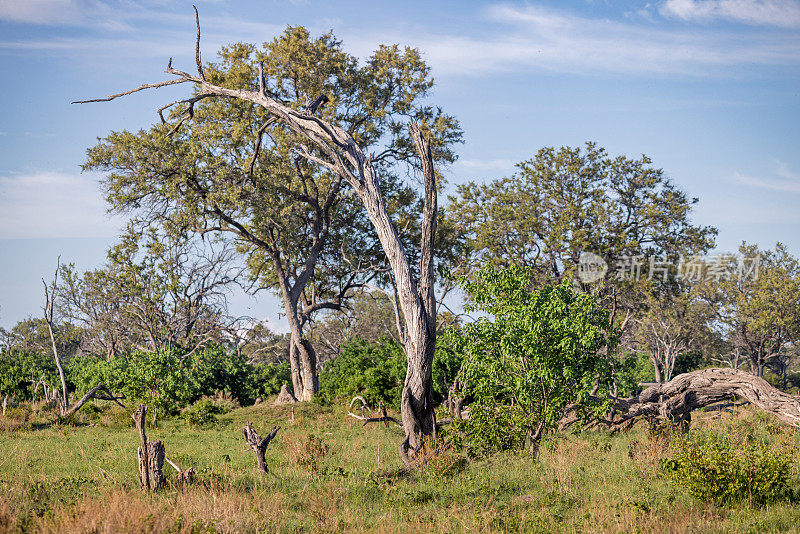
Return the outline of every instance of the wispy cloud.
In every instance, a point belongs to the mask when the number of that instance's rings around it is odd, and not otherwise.
[[[534,6],[520,7],[508,5],[496,5],[488,9],[488,16],[497,29],[491,36],[482,38],[446,35],[420,40],[418,43],[438,72],[481,73],[536,68],[558,71],[570,71],[628,73],[688,73],[708,75],[708,68],[766,64],[770,65],[795,64],[800,61],[800,38],[795,35],[777,35],[757,31],[743,40],[742,35],[715,31],[699,33],[695,31],[658,28],[649,23],[641,24],[583,17],[570,13]]]
[[[755,178],[739,173],[735,173],[736,180],[746,185],[758,188],[789,193],[800,193],[800,173],[791,171],[783,162],[776,162],[775,176],[768,178]]]
[[[723,19],[753,25],[776,26],[786,28],[800,28],[800,2],[793,0],[668,0],[661,6],[660,11],[663,15],[675,17],[689,21],[709,21],[717,19]]]
[[[121,225],[118,221],[112,221],[106,214],[105,205],[94,176],[70,174],[57,172],[37,172],[35,173],[0,176],[0,238],[106,237],[116,235]]]
[[[365,58],[379,43],[398,42],[420,48],[437,75],[490,76],[500,72],[519,72],[533,70],[578,73],[605,73],[643,75],[686,74],[704,76],[737,68],[764,65],[797,65],[800,61],[800,36],[795,32],[777,32],[759,28],[748,28],[746,35],[721,28],[677,28],[661,19],[649,21],[637,16],[613,20],[583,16],[570,11],[531,5],[494,4],[475,14],[483,19],[481,29],[467,34],[438,31],[432,27],[417,26],[410,34],[408,29],[393,31],[393,21],[386,21],[379,30],[370,31],[335,19],[315,19],[312,31],[327,31],[332,23],[349,50]],[[140,57],[190,57],[193,50],[194,21],[192,13],[171,12],[158,2],[121,3],[112,10],[100,0],[31,0],[38,5],[60,6],[70,14],[60,22],[85,25],[86,37],[77,38],[54,33],[53,37],[0,41],[0,48],[77,55],[108,56],[117,58]],[[282,32],[283,26],[225,14],[203,14],[201,9],[202,47],[207,59],[223,44],[239,41],[261,43]],[[723,0],[700,2],[688,0],[668,0],[661,8],[662,13],[688,20],[698,18],[707,4],[785,5],[784,26],[795,20],[796,0],[771,0],[767,1]],[[1,0],[0,19],[57,24],[52,15],[37,15],[38,10],[14,7],[25,2]],[[759,18],[752,14],[751,20],[773,20],[765,14]],[[745,13],[745,9],[723,11],[720,7],[717,12]]]

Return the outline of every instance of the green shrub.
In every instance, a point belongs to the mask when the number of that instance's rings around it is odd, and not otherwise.
[[[471,452],[487,453],[521,446],[529,437],[531,452],[535,454],[542,437],[557,426],[568,406],[578,416],[585,419],[605,413],[610,407],[608,401],[601,401],[611,384],[611,367],[605,353],[614,351],[617,332],[610,326],[608,315],[591,295],[574,291],[571,280],[566,279],[558,285],[531,290],[532,271],[522,266],[503,268],[489,263],[470,280],[463,277],[461,284],[471,300],[470,308],[483,312],[485,316],[465,326],[462,332],[453,334],[456,338],[453,345],[464,354],[462,394],[469,401],[470,419],[456,424],[463,432],[462,446]]]
[[[191,406],[187,408],[182,412],[182,416],[189,426],[197,428],[210,428],[216,425],[217,421],[217,415],[229,412],[227,407],[221,406],[208,399],[204,399],[195,403]]]
[[[357,395],[363,396],[368,403],[375,405],[382,400],[389,406],[399,406],[401,392],[406,372],[406,360],[401,347],[393,340],[384,340],[379,343],[375,343],[356,338],[342,346],[338,356],[326,364],[319,376],[319,397],[324,404],[339,401],[348,401]]]
[[[662,461],[664,470],[673,481],[687,489],[692,495],[701,500],[724,504],[740,501],[747,501],[754,505],[761,505],[790,498],[793,490],[792,484],[797,448],[789,441],[788,436],[772,436],[765,433],[757,434],[752,425],[741,425],[710,430],[692,430],[688,434],[672,439],[672,457]]]

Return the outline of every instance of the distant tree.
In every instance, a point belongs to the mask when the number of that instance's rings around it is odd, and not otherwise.
[[[62,279],[58,305],[63,316],[83,327],[86,352],[107,358],[135,351],[167,351],[179,347],[190,351],[222,338],[226,325],[226,293],[242,271],[232,263],[232,252],[223,245],[189,240],[177,236],[160,233],[152,228],[142,234],[130,226],[118,244],[109,251],[107,264],[102,268],[78,274],[72,264],[61,268]]]
[[[2,346],[7,350],[13,350],[30,353],[39,353],[53,359],[53,352],[46,321],[43,317],[36,318],[30,317],[19,322],[7,331],[0,327],[0,338],[2,338]],[[76,326],[62,317],[55,326],[56,341],[58,352],[67,360],[82,352],[81,342],[83,337],[83,332],[81,328]]]
[[[242,325],[234,324],[227,332],[226,339],[231,349],[244,355],[250,364],[263,363],[288,363],[291,343],[291,335],[276,333],[264,322],[249,320]]]
[[[594,143],[586,143],[585,147],[542,148],[533,159],[517,164],[518,172],[512,176],[481,184],[471,182],[459,185],[450,207],[454,219],[464,225],[478,265],[489,258],[504,265],[521,264],[531,269],[537,285],[553,283],[576,271],[583,252],[595,253],[606,261],[609,269],[597,283],[583,284],[583,288],[601,297],[617,322],[622,322],[641,300],[641,285],[636,283],[636,273],[644,280],[651,275],[649,260],[677,262],[678,256],[702,253],[713,246],[716,228],[693,225],[690,219],[692,207],[697,201],[675,186],[645,155],[635,160],[624,156],[613,157]]]
[[[369,342],[376,342],[388,337],[399,343],[400,337],[397,326],[394,308],[389,296],[381,291],[364,291],[355,295],[342,310],[337,313],[330,313],[319,323],[314,327],[313,336],[315,343],[319,345],[321,354],[320,361],[322,363],[339,355],[342,346],[357,338]]]
[[[697,290],[690,284],[680,284],[676,291],[659,291],[653,287],[646,295],[645,310],[635,320],[634,346],[646,352],[654,368],[655,381],[659,383],[670,381],[681,357],[701,348],[710,335],[708,331],[714,313],[708,303],[701,299]]]
[[[704,297],[717,313],[713,324],[727,340],[729,350],[748,361],[751,371],[758,376],[763,376],[765,367],[774,363],[779,363],[783,355],[788,356],[800,339],[800,265],[783,244],[778,243],[774,250],[760,250],[758,246],[744,243],[740,246],[738,255],[721,255],[705,265]]]

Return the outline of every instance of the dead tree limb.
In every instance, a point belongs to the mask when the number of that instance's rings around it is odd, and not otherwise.
[[[160,440],[153,442],[148,442],[145,430],[145,423],[147,408],[145,405],[141,405],[132,415],[140,436],[140,446],[138,449],[138,461],[140,486],[144,489],[154,491],[163,487],[163,466],[165,455],[164,446]]]
[[[265,459],[265,452],[270,442],[274,438],[281,427],[276,425],[267,436],[262,438],[253,428],[251,422],[248,421],[247,425],[242,428],[243,435],[249,447],[254,451],[256,458],[257,468],[264,473],[268,473],[268,470]]]
[[[165,457],[165,461],[174,468],[177,472],[176,484],[178,488],[183,488],[189,485],[193,481],[195,472],[191,466],[185,471],[181,470],[179,466],[169,459],[170,458]]]
[[[392,422],[403,428],[402,422],[393,417],[388,416],[384,402],[381,400],[379,407],[379,416],[375,417],[367,417],[363,415],[363,410],[370,410],[364,398],[360,396],[357,396],[352,399],[350,406],[351,410],[353,405],[359,399],[362,403],[362,415],[358,415],[349,410],[347,414],[348,415],[358,420],[363,422],[362,426],[365,426],[370,423],[383,422],[388,430],[389,428],[389,422]]]
[[[663,420],[675,423],[688,423],[691,419],[691,412],[721,402],[728,402],[738,399],[746,401],[763,411],[771,414],[784,423],[796,427],[800,427],[800,398],[781,391],[771,385],[764,379],[740,370],[727,368],[710,368],[682,374],[665,383],[652,385],[635,398],[617,399],[613,402],[615,415],[612,419],[604,419],[594,423],[615,430],[627,430],[641,420]],[[561,428],[566,428],[578,422],[578,418],[573,414],[562,420]]]
[[[59,374],[62,390],[62,398],[60,402],[60,414],[66,414],[69,404],[68,393],[65,376],[54,333],[55,327],[54,311],[57,298],[58,286],[58,275],[60,267],[60,257],[59,255],[52,283],[48,286],[44,279],[42,279],[45,295],[44,318],[47,325],[52,347],[54,360]]]
[[[120,400],[125,399],[124,395],[119,396],[115,396],[109,391],[104,383],[101,383],[96,386],[86,393],[77,403],[67,410],[61,418],[62,421],[68,420],[73,415],[87,402],[92,399],[113,401],[122,407],[124,407]],[[97,394],[102,392],[106,394],[102,396]]]

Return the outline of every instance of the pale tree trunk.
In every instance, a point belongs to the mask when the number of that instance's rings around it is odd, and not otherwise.
[[[51,341],[55,363],[58,370],[62,388],[62,395],[60,411],[62,415],[68,410],[69,405],[68,392],[66,384],[65,375],[58,350],[54,332],[54,309],[57,292],[57,285],[58,273],[60,266],[60,255],[57,261],[57,265],[52,284],[48,287],[47,283],[43,280],[45,295],[44,318],[48,327],[49,336]]]
[[[297,134],[311,141],[320,150],[320,155],[311,154],[302,144],[297,147],[303,157],[322,166],[348,183],[360,199],[376,232],[391,268],[405,325],[406,335],[405,353],[408,361],[408,368],[402,395],[401,410],[406,437],[400,449],[402,458],[408,463],[408,451],[420,452],[427,436],[436,434],[435,416],[431,400],[432,390],[431,370],[436,338],[436,310],[434,293],[433,245],[436,228],[437,202],[432,153],[428,143],[413,120],[408,125],[421,162],[425,186],[425,194],[422,225],[420,279],[416,280],[398,233],[391,219],[380,188],[380,181],[372,162],[352,136],[341,127],[316,117],[311,113],[296,110],[270,97],[264,89],[263,80],[257,91],[229,88],[209,83],[203,73],[199,50],[200,30],[198,20],[196,52],[197,75],[174,69],[170,61],[165,72],[177,78],[150,84],[103,98],[82,101],[78,103],[108,101],[144,90],[182,83],[193,83],[197,90],[194,96],[181,102],[187,106],[175,130],[185,121],[191,119],[194,104],[206,98],[215,97],[233,98],[258,105]]]

